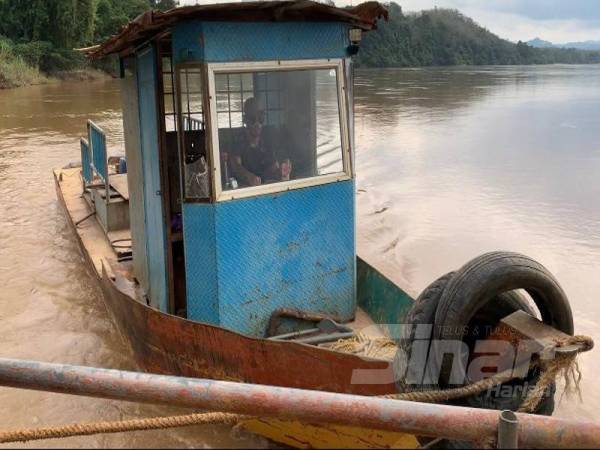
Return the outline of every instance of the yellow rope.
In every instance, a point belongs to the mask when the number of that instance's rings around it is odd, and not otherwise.
[[[373,338],[363,333],[358,333],[350,338],[339,340],[327,347],[331,350],[360,355],[361,356],[377,358],[392,361],[398,352],[397,344],[393,341],[387,338]]]
[[[555,353],[554,358],[546,361],[542,360],[540,363],[542,367],[542,372],[538,381],[519,408],[518,412],[529,412],[534,411],[542,399],[549,385],[554,382],[559,378],[563,378],[565,385],[565,393],[569,395],[576,392],[581,400],[580,382],[582,378],[576,358],[579,353],[586,352],[592,349],[594,345],[593,341],[589,336],[576,335],[556,342],[554,346],[546,350],[550,350],[575,345],[581,346],[579,351],[567,354]]]
[[[218,424],[227,424],[232,425],[249,417],[235,414],[219,413],[197,413],[193,414],[165,417],[160,417],[107,422],[100,422],[73,424],[53,427],[48,427],[33,429],[26,429],[0,432],[0,443],[19,442],[47,439],[91,435],[103,433],[115,433],[133,431],[173,428],[195,425]]]
[[[548,387],[559,377],[563,378],[565,382],[565,392],[569,393],[573,390],[579,393],[579,383],[581,379],[581,374],[577,365],[576,358],[578,353],[589,351],[594,345],[593,340],[586,336],[573,336],[557,342],[547,350],[574,345],[578,345],[581,349],[577,352],[566,355],[556,354],[552,360],[540,363],[542,372],[538,381],[519,408],[519,412],[533,412],[543,397]],[[404,392],[382,396],[386,398],[427,403],[444,402],[478,394],[515,378],[514,373],[522,372],[517,368],[504,371],[474,383],[462,387],[442,390]],[[330,349],[364,356],[377,357],[391,361],[397,353],[397,346],[394,341],[386,338],[378,338],[372,339],[360,333],[351,338],[340,340],[333,344]]]

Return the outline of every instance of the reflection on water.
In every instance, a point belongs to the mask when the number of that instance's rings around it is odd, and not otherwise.
[[[414,295],[435,278],[485,251],[501,249],[519,251],[540,260],[557,276],[572,301],[577,332],[599,338],[600,308],[595,297],[600,290],[600,230],[600,184],[597,179],[600,168],[600,67],[550,67],[358,71],[356,79],[356,126],[359,247]],[[85,132],[85,120],[91,118],[107,131],[110,154],[123,153],[118,82],[112,80],[91,83],[59,84],[0,92],[0,285],[1,356],[118,368],[135,368],[130,354],[109,319],[92,276],[87,271],[55,198],[51,169],[79,159],[78,137]],[[110,420],[173,413],[174,409],[0,388],[0,421],[4,429],[92,420]],[[263,441],[233,437],[225,427],[194,427],[170,432],[139,432],[44,442],[49,446],[152,446],[254,446]],[[600,365],[590,353],[583,357],[585,403],[564,399],[557,414],[600,419],[595,407],[600,395],[592,380]]]
[[[600,283],[597,273],[600,266],[600,128],[600,66],[550,66],[546,67],[465,68],[410,70],[361,71],[355,77],[359,249],[380,264],[412,294],[417,294],[437,277],[457,268],[478,254],[493,250],[511,250],[526,254],[540,261],[558,278],[570,299],[574,313],[577,333],[593,335],[599,342],[600,307],[597,301]],[[583,357],[585,404],[565,399],[558,409],[558,414],[600,418],[595,406],[600,400],[600,392],[593,382],[594,374],[600,370],[600,362],[589,353]]]

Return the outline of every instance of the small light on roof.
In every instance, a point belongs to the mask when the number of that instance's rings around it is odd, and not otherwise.
[[[353,45],[357,45],[361,41],[362,35],[362,30],[359,28],[353,28],[349,30],[349,37],[350,41]]]
[[[357,54],[359,50],[359,45],[361,40],[362,34],[362,30],[359,28],[353,28],[349,30],[349,36],[350,44],[347,48],[347,52],[351,57]]]

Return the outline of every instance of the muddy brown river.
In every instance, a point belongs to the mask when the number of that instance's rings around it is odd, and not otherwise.
[[[356,153],[359,250],[414,296],[431,281],[481,253],[492,250],[518,250],[540,261],[557,277],[572,302],[577,334],[588,334],[600,342],[600,112],[600,66],[548,66],[359,71],[356,78]],[[51,169],[79,159],[78,139],[84,132],[88,117],[106,129],[110,154],[123,153],[118,80],[106,80],[82,83],[59,83],[0,92],[0,356],[134,370],[133,358],[106,314],[99,289],[87,269],[56,200]],[[179,409],[0,388],[0,430],[84,421],[124,419],[185,412]],[[141,432],[45,441],[30,446],[64,447],[253,447],[267,444],[261,439],[218,426],[204,426],[165,432]],[[594,381],[600,367],[597,350],[581,357],[583,404],[576,398],[562,398],[555,415],[599,420],[600,391]]]

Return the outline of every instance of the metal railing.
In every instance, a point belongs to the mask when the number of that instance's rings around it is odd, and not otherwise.
[[[91,161],[91,153],[89,144],[88,140],[82,137],[80,140],[81,156],[82,172],[82,176],[85,184],[89,184],[93,182],[93,177]]]
[[[183,116],[183,126],[185,131],[197,131],[204,130],[204,122],[201,121],[197,119],[187,116]]]
[[[481,442],[489,439],[512,446],[518,438],[518,446],[550,448],[600,448],[600,424],[596,423],[517,413],[508,417],[499,411],[434,404],[270,386],[132,372],[0,358],[0,385],[5,386],[103,398],[179,406],[285,420],[296,420],[311,423],[326,423],[400,432],[464,441]],[[507,420],[513,424],[511,430],[504,430]],[[506,434],[499,440],[499,432]]]
[[[106,137],[104,131],[92,121],[88,119],[88,138],[92,156],[92,166],[95,172],[104,182],[108,182],[108,165],[106,143]]]

